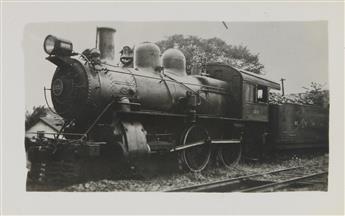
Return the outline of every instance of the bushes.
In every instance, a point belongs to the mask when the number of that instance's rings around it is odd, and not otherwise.
[[[302,93],[292,94],[282,96],[280,93],[274,92],[270,92],[269,99],[269,103],[272,104],[281,104],[288,103],[304,105],[314,105],[326,107],[329,105],[329,91],[324,89],[322,89],[322,85],[314,82],[311,82],[310,86],[309,87],[305,87],[303,88],[307,90],[306,91]]]

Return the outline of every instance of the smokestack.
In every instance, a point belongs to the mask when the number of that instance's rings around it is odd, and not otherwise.
[[[116,31],[115,29],[106,27],[97,27],[96,44],[96,48],[99,49],[100,53],[100,56],[101,60],[105,60],[106,61],[111,62],[114,60],[115,54],[114,35]]]

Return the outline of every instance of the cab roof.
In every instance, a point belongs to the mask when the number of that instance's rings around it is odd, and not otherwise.
[[[223,68],[226,72],[227,73],[235,73],[241,76],[242,80],[250,83],[255,84],[266,86],[272,89],[279,90],[280,90],[280,84],[278,83],[264,78],[259,75],[255,74],[251,72],[240,69],[237,68],[223,63],[211,63],[206,66],[211,67],[219,67]]]

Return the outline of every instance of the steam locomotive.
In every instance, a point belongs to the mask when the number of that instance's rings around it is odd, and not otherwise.
[[[186,75],[186,59],[182,52],[174,48],[168,49],[162,53],[157,45],[147,42],[135,46],[134,50],[124,46],[121,52],[121,65],[114,65],[115,51],[114,41],[115,29],[97,28],[96,48],[88,49],[81,53],[74,52],[72,42],[50,35],[44,40],[44,50],[48,55],[47,60],[56,65],[57,67],[51,83],[51,97],[55,112],[64,118],[65,123],[54,139],[37,138],[29,149],[29,159],[32,163],[46,161],[56,161],[98,157],[123,158],[130,163],[154,154],[176,154],[176,164],[181,169],[193,172],[204,170],[211,160],[230,168],[239,161],[241,157],[258,157],[271,152],[284,141],[276,131],[280,108],[268,105],[269,90],[280,90],[280,85],[252,73],[221,63],[207,63],[205,70],[193,75]],[[324,134],[328,123],[327,116],[321,114],[319,127]],[[327,137],[322,135],[318,143],[327,143]]]

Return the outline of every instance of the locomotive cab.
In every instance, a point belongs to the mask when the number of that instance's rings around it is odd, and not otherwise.
[[[207,65],[207,72],[210,77],[226,81],[231,83],[231,92],[233,97],[236,104],[232,105],[236,107],[235,111],[238,117],[247,120],[259,121],[268,122],[268,94],[271,89],[280,90],[280,85],[277,83],[263,78],[250,72],[245,71],[225,64],[219,63],[212,63]]]
[[[231,92],[233,100],[234,101],[231,107],[232,111],[236,117],[245,121],[245,123],[240,127],[243,127],[242,133],[244,154],[248,158],[254,158],[261,157],[267,152],[272,150],[272,143],[270,143],[268,135],[270,134],[269,125],[269,111],[268,94],[271,89],[280,90],[280,86],[279,84],[263,78],[246,71],[235,68],[231,66],[219,63],[207,64],[207,74],[211,77],[229,82],[231,87]]]

